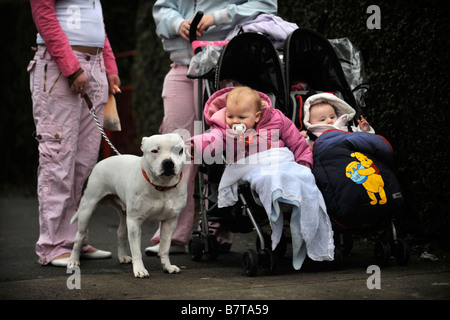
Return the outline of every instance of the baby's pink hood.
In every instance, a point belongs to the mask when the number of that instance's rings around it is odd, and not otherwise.
[[[236,87],[229,87],[217,91],[209,98],[205,105],[204,112],[205,121],[209,126],[214,125],[223,129],[227,129],[226,121],[225,116],[226,103],[227,97],[230,91]],[[272,108],[272,103],[269,97],[263,93],[258,92],[261,98],[261,103],[262,109],[268,108]]]

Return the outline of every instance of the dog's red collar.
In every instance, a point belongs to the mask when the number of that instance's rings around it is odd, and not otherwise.
[[[180,177],[178,181],[175,185],[171,186],[159,186],[152,183],[148,176],[143,168],[141,168],[142,172],[142,173],[144,177],[151,185],[155,187],[156,190],[161,191],[166,191],[170,190],[174,188],[178,185],[181,180],[183,175],[181,171]]]

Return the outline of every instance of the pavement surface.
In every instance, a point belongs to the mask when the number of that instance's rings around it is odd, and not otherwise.
[[[167,274],[163,272],[157,257],[144,257],[144,263],[150,274],[150,278],[140,279],[134,278],[131,265],[119,263],[117,259],[117,239],[116,235],[119,219],[111,207],[99,207],[91,220],[89,241],[94,247],[113,252],[113,258],[102,260],[83,260],[78,275],[63,268],[38,265],[34,247],[39,234],[37,198],[9,197],[0,199],[0,300],[160,300],[178,301],[177,307],[172,311],[176,314],[188,313],[193,315],[202,311],[193,307],[216,302],[221,304],[220,313],[226,314],[224,302],[239,304],[246,300],[247,304],[279,301],[324,300],[448,300],[450,296],[450,274],[449,253],[441,252],[435,256],[439,259],[435,261],[419,259],[420,251],[412,251],[410,262],[407,266],[390,265],[379,269],[379,288],[368,289],[368,284],[376,284],[369,266],[374,264],[373,245],[370,240],[355,239],[351,256],[346,258],[343,267],[337,270],[317,264],[294,271],[289,250],[279,262],[278,274],[269,276],[259,271],[256,277],[246,277],[241,262],[244,251],[256,247],[256,233],[234,234],[234,241],[230,252],[219,256],[216,261],[192,261],[189,254],[171,254],[171,261],[182,269],[181,274]],[[144,222],[142,233],[142,250],[149,245],[149,240],[157,226]],[[227,312],[249,312],[237,308]]]

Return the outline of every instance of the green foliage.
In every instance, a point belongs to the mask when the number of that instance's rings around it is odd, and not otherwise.
[[[299,5],[297,1],[284,0],[279,2],[279,13],[286,20],[297,23],[301,27],[316,29],[319,18],[324,9],[328,10],[329,18],[325,33],[326,38],[347,37],[361,49],[366,63],[366,70],[370,79],[371,89],[366,97],[366,109],[362,112],[378,133],[387,138],[395,150],[396,171],[404,189],[406,204],[401,226],[417,237],[438,240],[449,245],[450,221],[446,199],[450,199],[449,186],[449,154],[447,145],[449,134],[448,90],[449,76],[448,68],[450,51],[448,38],[449,30],[448,20],[445,16],[446,10],[442,1],[421,2],[391,1],[362,2],[358,1],[313,1]],[[370,4],[378,5],[381,12],[381,29],[367,29],[366,20],[371,15],[365,12]]]
[[[3,30],[10,30],[2,34],[0,52],[3,61],[2,70],[2,78],[0,88],[1,103],[0,112],[0,134],[3,138],[1,143],[2,147],[2,154],[0,158],[1,178],[0,191],[5,192],[22,187],[24,185],[33,185],[33,188],[27,188],[26,193],[34,193],[37,162],[37,144],[32,136],[35,129],[32,114],[28,74],[26,68],[33,55],[31,48],[35,44],[36,30],[33,24],[28,1],[15,1],[6,5],[0,5],[0,25]]]
[[[152,13],[153,2],[142,0],[139,3],[139,11],[136,19],[137,39],[136,48],[137,52],[135,64],[133,68],[133,81],[134,93],[133,104],[136,118],[136,129],[139,136],[148,136],[159,132],[159,127],[162,121],[164,110],[161,95],[164,78],[169,69],[170,61],[167,54],[164,52],[161,41],[156,34],[156,28]]]

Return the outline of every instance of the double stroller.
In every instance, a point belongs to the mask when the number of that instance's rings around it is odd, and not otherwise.
[[[316,32],[305,29],[297,29],[287,38],[283,53],[276,49],[268,37],[259,33],[240,33],[221,48],[213,67],[187,76],[203,79],[199,83],[199,115],[203,115],[204,102],[216,91],[222,88],[226,82],[238,83],[252,88],[269,96],[274,107],[279,109],[302,130],[302,102],[313,91],[336,93],[360,114],[362,92],[366,90],[365,84],[352,88],[334,49],[329,41]],[[328,168],[344,145],[351,149],[356,144],[341,137],[333,137],[324,143],[319,138],[314,148],[314,166],[313,173],[316,179],[317,185],[323,194],[335,236],[334,266],[342,265],[344,255],[350,251],[352,235],[372,229],[379,230],[390,224],[392,231],[392,240],[380,240],[374,247],[378,265],[385,265],[393,253],[401,264],[406,264],[409,255],[406,243],[397,237],[392,218],[401,205],[402,199],[397,180],[389,167],[389,154],[382,156],[380,162],[376,156],[378,149],[386,150],[385,146],[374,147],[374,154],[366,152],[367,157],[373,160],[383,173],[389,171],[389,178],[385,184],[386,194],[390,195],[389,204],[380,209],[369,205],[361,192],[348,189],[343,193],[354,195],[354,197],[340,197],[342,187],[329,180]],[[263,228],[269,224],[268,216],[257,195],[248,184],[240,184],[238,188],[238,203],[229,207],[218,207],[218,191],[221,178],[225,168],[224,163],[200,163],[198,171],[198,189],[201,214],[199,230],[194,230],[189,245],[189,251],[193,260],[200,261],[204,255],[209,260],[215,260],[219,254],[219,246],[214,233],[221,229],[236,233],[248,233],[255,230],[257,235],[256,250],[249,249],[244,252],[242,259],[245,276],[255,276],[260,266],[266,274],[276,274],[278,265],[278,257],[285,254],[289,238],[283,235],[275,250],[272,250],[270,233]],[[195,26],[201,18],[200,12],[191,24],[191,41],[195,41]],[[292,210],[287,204],[281,208],[287,218]],[[352,182],[357,187],[361,187],[345,176],[344,166],[344,180],[338,177],[337,181],[342,180]],[[345,203],[348,208],[342,209],[341,202]],[[203,124],[207,130],[207,125],[203,120]],[[379,141],[371,143],[376,146]],[[200,50],[196,49],[197,57]],[[341,159],[340,164],[347,160]],[[316,162],[324,165],[317,166]]]

